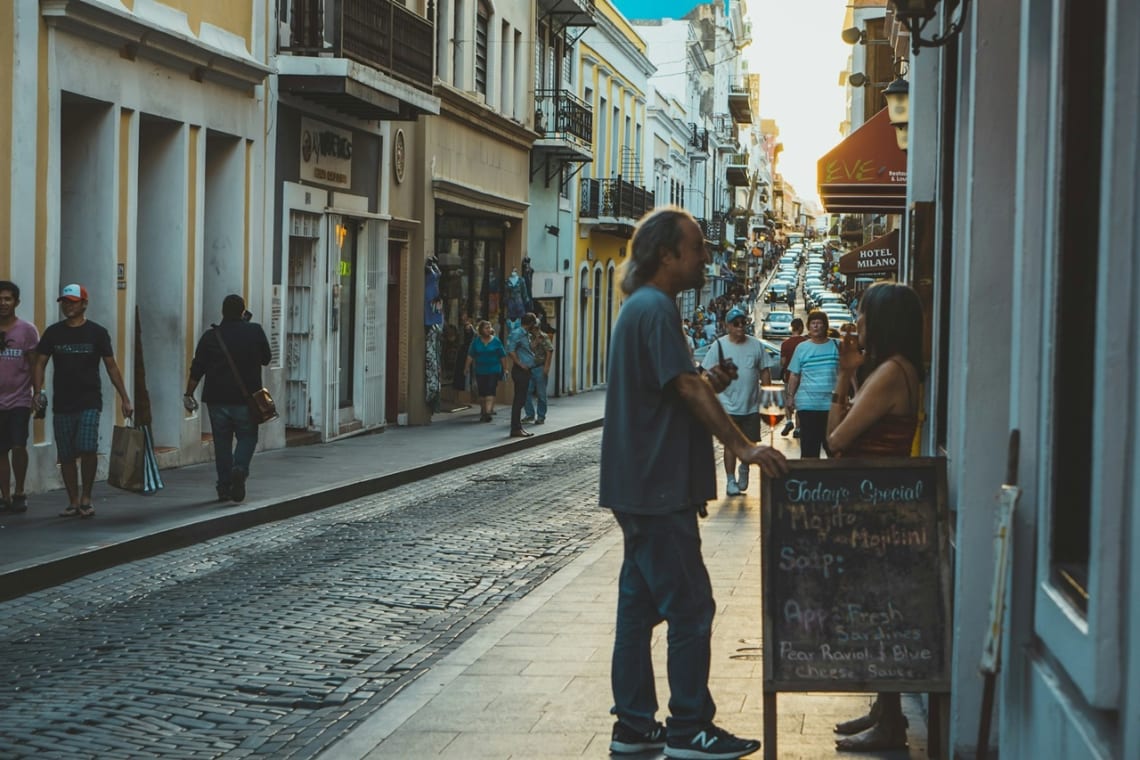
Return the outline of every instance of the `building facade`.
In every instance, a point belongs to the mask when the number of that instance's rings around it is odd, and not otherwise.
[[[978,668],[986,651],[1001,656],[989,743],[1003,758],[1140,758],[1140,521],[1138,517],[1140,350],[1131,327],[1140,311],[1140,270],[1135,263],[1140,205],[1136,187],[1140,69],[1140,7],[1124,0],[1079,3],[1062,0],[1023,0],[1016,3],[970,3],[961,34],[949,45],[910,56],[908,247],[906,279],[930,295],[932,342],[923,449],[947,457],[951,518],[956,539],[953,679],[948,756],[970,757],[977,753],[983,694]],[[1008,533],[1009,566],[995,561],[995,494],[1007,478],[1007,444],[1014,429],[1021,435],[1016,474],[1021,493]],[[991,589],[998,573],[1006,582],[1004,614],[992,621],[988,612]],[[945,2],[931,28],[942,29],[949,19]]]
[[[265,186],[274,166],[266,133],[267,7],[263,0],[212,3],[141,0],[114,4],[92,0],[53,2],[17,0],[0,10],[0,48],[9,58],[0,79],[0,172],[0,227],[7,236],[0,250],[8,276],[22,288],[20,315],[43,329],[60,318],[55,299],[62,284],[80,281],[90,292],[89,318],[107,327],[128,388],[136,402],[146,391],[159,463],[167,467],[211,458],[208,416],[183,411],[180,397],[198,335],[220,316],[222,299],[229,293],[241,293],[262,322],[270,313]],[[59,487],[50,419],[34,424],[30,453],[29,491]],[[105,391],[101,435],[106,442],[119,415],[116,394]],[[266,375],[279,375],[279,364]]]

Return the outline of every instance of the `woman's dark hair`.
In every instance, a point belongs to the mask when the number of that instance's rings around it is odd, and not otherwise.
[[[866,360],[860,371],[861,380],[870,375],[878,366],[891,357],[897,355],[911,363],[920,379],[924,376],[922,349],[923,345],[923,312],[921,302],[916,292],[908,285],[891,282],[880,282],[869,286],[864,292],[859,304],[859,310],[864,320],[864,348],[866,352]]]

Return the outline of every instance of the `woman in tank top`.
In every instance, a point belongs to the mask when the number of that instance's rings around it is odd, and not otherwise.
[[[923,314],[920,300],[913,289],[900,283],[878,283],[868,288],[860,302],[856,333],[846,332],[840,347],[839,371],[828,417],[828,444],[835,455],[846,457],[902,457],[910,455],[918,421],[919,387],[922,376],[922,342]],[[906,748],[906,724],[899,693],[879,693],[869,714],[837,725],[835,731],[850,737],[837,741],[837,749],[859,753]]]

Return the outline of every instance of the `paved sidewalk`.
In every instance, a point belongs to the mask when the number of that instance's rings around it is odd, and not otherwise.
[[[389,427],[383,431],[322,444],[258,452],[254,458],[243,504],[220,503],[215,500],[213,463],[161,471],[166,487],[154,495],[129,494],[98,481],[94,491],[95,519],[58,517],[68,500],[62,490],[30,495],[27,514],[0,513],[0,599],[11,598],[104,568],[199,542],[224,534],[336,504],[454,469],[601,426],[605,394],[599,391],[552,399],[545,425],[526,427],[536,435],[525,439],[508,438],[510,407],[497,406],[494,423],[478,423],[478,407],[434,415],[431,426]]]
[[[622,554],[621,533],[615,530],[532,593],[494,615],[471,638],[321,756],[321,760],[433,758],[606,758],[612,725],[609,666],[613,638],[617,580]],[[702,522],[702,540],[718,606],[713,636],[711,690],[718,704],[717,722],[737,735],[762,738],[762,650],[759,482],[755,475],[744,498],[723,499],[710,505],[710,516]],[[778,698],[778,757],[782,760],[812,760],[835,757],[833,723],[865,713],[874,696],[865,694],[781,694]],[[848,757],[926,758],[926,721],[918,697],[908,694],[903,701],[910,723],[910,751]],[[665,662],[665,625],[655,632],[653,652],[663,719],[668,698]],[[798,457],[798,441],[776,435],[777,445],[791,457]],[[658,752],[635,756],[649,760],[662,757]]]

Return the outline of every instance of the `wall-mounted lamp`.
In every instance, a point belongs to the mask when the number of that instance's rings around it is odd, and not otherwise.
[[[928,22],[934,17],[940,0],[888,0],[895,10],[895,16],[910,33],[913,54],[918,55],[921,47],[941,47],[953,39],[962,31],[969,9],[969,0],[961,0],[957,20],[950,24],[944,33],[925,40],[921,35]]]
[[[900,150],[906,151],[908,147],[909,97],[909,86],[907,81],[899,76],[885,88],[883,93],[887,104],[888,119],[896,130],[896,140]]]

